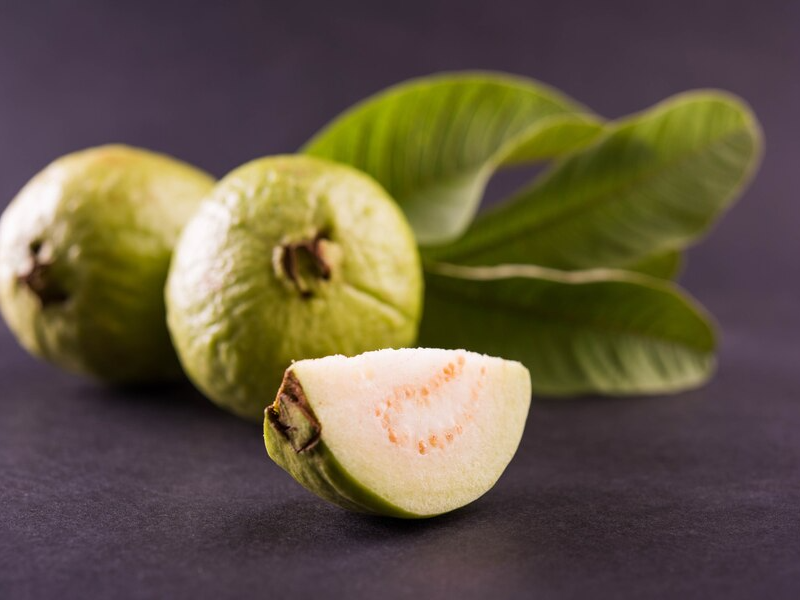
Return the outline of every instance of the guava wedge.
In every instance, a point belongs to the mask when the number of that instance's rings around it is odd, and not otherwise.
[[[397,205],[376,182],[356,169],[325,160],[303,156],[279,156],[259,159],[238,168],[221,180],[184,230],[175,252],[166,289],[168,325],[186,373],[203,393],[221,407],[243,417],[261,422],[272,391],[278,388],[290,361],[336,354],[352,355],[377,348],[407,346],[415,341],[422,307],[422,275],[420,259],[411,229]]]
[[[487,492],[498,480],[515,453],[521,439],[531,399],[530,372],[520,363],[461,350],[419,349],[385,349],[352,357],[334,356],[296,362],[287,369],[275,402],[266,409],[264,427],[265,444],[270,457],[305,487],[327,501],[355,511],[405,518],[431,517],[462,507]]]
[[[23,347],[33,354],[65,368],[115,383],[129,384],[179,379],[183,376],[166,327],[163,291],[173,246],[183,226],[215,183],[213,178],[200,170],[165,155],[120,145],[108,145],[72,153],[51,163],[25,185],[0,218],[0,307],[7,323]]]

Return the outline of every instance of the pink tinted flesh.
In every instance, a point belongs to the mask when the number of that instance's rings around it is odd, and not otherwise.
[[[463,355],[458,355],[454,361],[450,361],[434,372],[424,384],[418,386],[402,385],[394,387],[391,392],[379,400],[374,409],[374,415],[392,445],[412,449],[422,455],[437,451],[443,451],[461,435],[473,420],[486,376],[486,368],[481,366],[480,377],[469,387],[469,397],[452,413],[452,423],[446,427],[431,428],[422,435],[405,433],[400,426],[400,421],[416,412],[418,417],[435,410],[436,400],[446,395],[448,386],[462,377],[466,360]]]

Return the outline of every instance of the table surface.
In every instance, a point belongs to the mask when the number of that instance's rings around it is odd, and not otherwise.
[[[797,598],[800,594],[800,283],[797,271],[800,73],[800,3],[724,1],[537,3],[464,1],[455,15],[445,2],[280,4],[238,0],[216,5],[200,2],[0,2],[0,208],[42,166],[59,154],[102,142],[123,141],[173,153],[218,175],[255,156],[293,150],[338,110],[387,84],[430,71],[467,68],[499,69],[534,76],[563,89],[610,118],[638,110],[684,88],[717,86],[739,93],[752,103],[766,130],[767,154],[760,175],[745,197],[705,242],[691,252],[683,282],[715,315],[724,330],[717,377],[703,389],[668,397],[535,400],[519,452],[495,488],[467,508],[425,522],[410,522],[349,514],[307,493],[267,458],[259,428],[221,412],[186,385],[138,390],[111,389],[38,362],[21,351],[7,329],[0,324],[0,598],[238,598],[247,596],[426,598]]]
[[[311,496],[267,458],[259,428],[222,413],[186,386],[138,391],[111,390],[53,370],[16,351],[9,333],[0,334],[2,397],[0,411],[0,597],[244,597],[271,592],[301,597],[539,597],[617,597],[710,598],[797,597],[800,574],[800,393],[797,344],[788,332],[800,330],[800,320],[793,306],[775,304],[764,322],[749,326],[751,303],[738,303],[723,314],[727,330],[718,377],[704,389],[667,398],[534,401],[520,450],[495,488],[469,507],[429,521],[411,522],[351,514]]]

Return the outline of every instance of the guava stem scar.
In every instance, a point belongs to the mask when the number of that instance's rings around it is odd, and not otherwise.
[[[326,281],[330,279],[332,274],[330,266],[325,259],[323,250],[322,241],[328,238],[320,233],[310,240],[283,244],[280,248],[280,265],[284,274],[303,298],[309,298],[314,295],[301,270],[299,257],[302,253],[309,257],[313,266],[313,272],[305,275]]]

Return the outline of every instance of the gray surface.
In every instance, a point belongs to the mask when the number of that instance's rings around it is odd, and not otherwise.
[[[667,398],[536,401],[519,454],[493,492],[464,510],[429,522],[409,523],[350,515],[309,496],[265,457],[258,428],[224,415],[186,387],[117,392],[57,371],[26,356],[0,325],[0,598],[329,596],[408,597],[664,597],[796,598],[800,593],[800,360],[797,255],[800,107],[800,3],[707,2],[461,3],[455,9],[436,2],[311,4],[228,2],[224,9],[197,2],[123,3],[79,2],[0,2],[0,206],[49,160],[72,149],[118,140],[170,152],[220,175],[248,158],[295,149],[326,120],[358,98],[403,78],[443,69],[494,68],[533,76],[563,89],[607,117],[619,116],[687,88],[717,86],[739,93],[752,103],[766,129],[767,155],[761,174],[749,193],[702,246],[692,251],[684,282],[718,317],[725,331],[719,376],[703,390]]]

